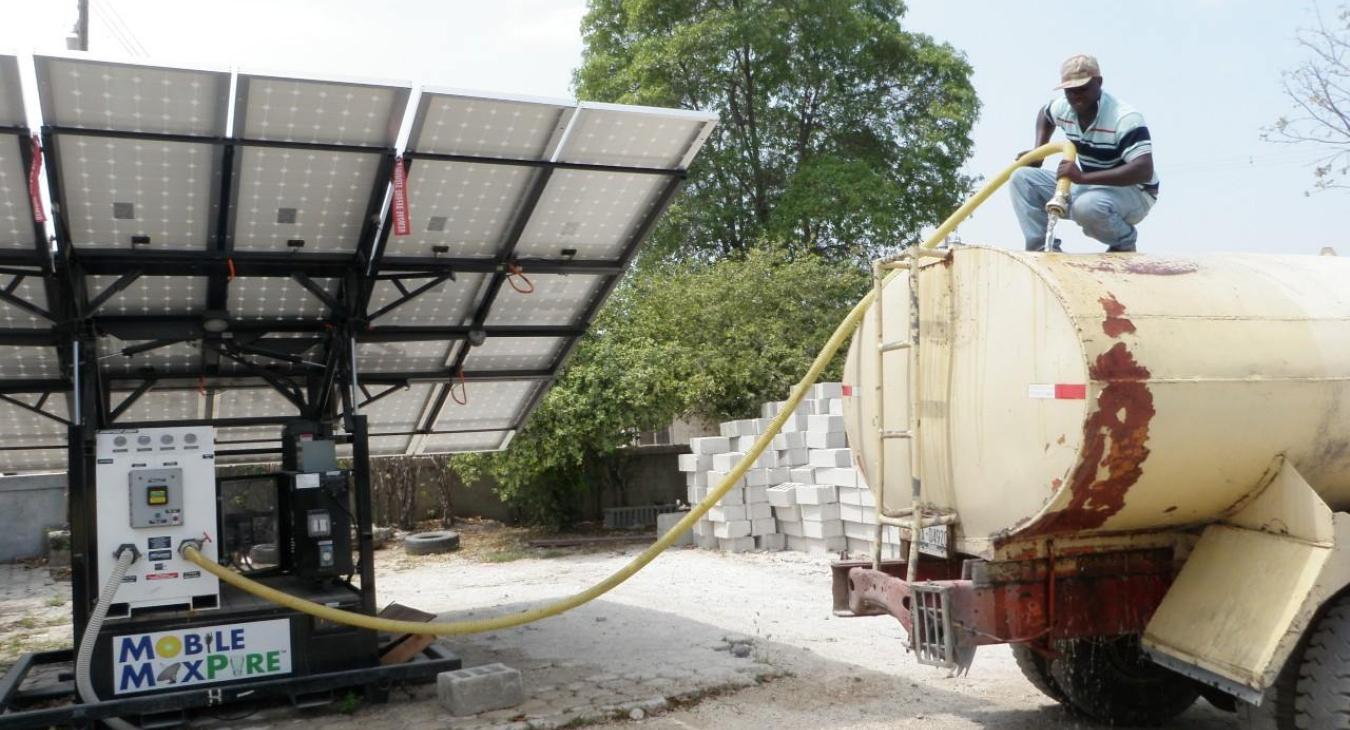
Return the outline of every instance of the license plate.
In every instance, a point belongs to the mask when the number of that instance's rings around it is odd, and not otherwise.
[[[918,544],[920,553],[939,558],[949,558],[951,551],[951,537],[948,525],[935,525],[921,529]],[[902,539],[908,540],[912,530],[908,528],[901,528],[901,535]]]

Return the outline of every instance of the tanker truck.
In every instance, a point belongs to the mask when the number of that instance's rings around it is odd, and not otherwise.
[[[1085,717],[1108,724],[1155,724],[1183,712],[1201,696],[1260,730],[1350,727],[1350,377],[1350,262],[1334,256],[1235,255],[1182,257],[1135,254],[1072,255],[956,246],[913,252],[878,269],[876,298],[853,337],[845,364],[845,422],[856,463],[874,492],[879,530],[900,528],[906,547],[899,558],[833,563],[835,611],[842,615],[890,614],[904,626],[917,661],[965,672],[981,645],[1010,644],[1020,669],[1040,691]]]

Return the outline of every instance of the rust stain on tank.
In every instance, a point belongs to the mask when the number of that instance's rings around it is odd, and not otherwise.
[[[1133,333],[1137,330],[1130,319],[1124,317],[1126,307],[1117,300],[1113,294],[1108,293],[1107,295],[1098,299],[1101,304],[1106,315],[1102,325],[1104,334],[1112,338],[1119,338],[1122,334]]]
[[[1174,276],[1194,273],[1199,270],[1199,265],[1189,261],[1131,257],[1125,258],[1113,255],[1108,255],[1092,260],[1071,260],[1065,263],[1075,268],[1097,272],[1144,275],[1151,276]]]
[[[1136,361],[1124,343],[1120,342],[1099,356],[1090,369],[1091,378],[1106,383],[1097,398],[1097,410],[1089,416],[1084,425],[1084,444],[1082,455],[1069,480],[1070,503],[1062,510],[1049,514],[1016,535],[1020,537],[1096,529],[1123,508],[1126,494],[1142,475],[1142,467],[1151,452],[1148,447],[1149,425],[1156,412],[1152,394],[1147,385],[1150,372]]]

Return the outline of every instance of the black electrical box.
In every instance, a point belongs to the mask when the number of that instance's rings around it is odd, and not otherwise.
[[[306,473],[288,474],[289,488],[290,539],[292,550],[292,567],[295,575],[303,579],[321,579],[329,577],[346,577],[353,572],[351,537],[352,528],[349,492],[349,471],[331,471],[322,473]]]

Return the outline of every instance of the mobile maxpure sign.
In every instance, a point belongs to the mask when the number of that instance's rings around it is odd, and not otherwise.
[[[291,673],[290,623],[287,619],[264,621],[203,627],[161,632],[115,636],[112,643],[113,681],[115,694],[182,688],[248,678]]]

